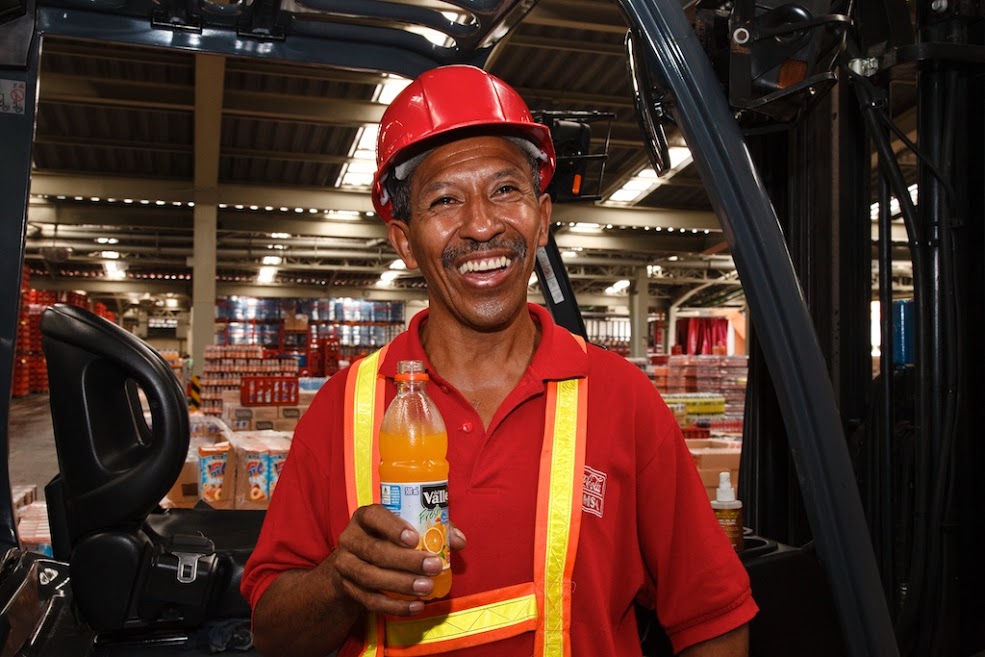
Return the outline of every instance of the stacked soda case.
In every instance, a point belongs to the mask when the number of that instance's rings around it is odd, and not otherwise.
[[[695,355],[672,355],[667,358],[667,384],[666,391],[671,394],[677,394],[697,391],[697,370],[701,356]]]
[[[299,368],[298,361],[293,358],[279,358],[258,345],[209,345],[205,351],[205,363],[200,381],[202,396],[202,412],[208,415],[221,416],[223,412],[223,393],[227,391],[235,391],[235,396],[239,396],[243,377],[256,376],[297,376]]]
[[[17,328],[15,339],[14,365],[11,392],[12,397],[21,397],[29,394],[31,386],[30,356],[32,344],[32,340],[29,314],[30,270],[25,266],[22,271],[20,295],[20,303]]]
[[[95,314],[108,320],[116,324],[116,313],[108,309],[106,305],[100,302],[94,302],[92,309]]]
[[[745,398],[748,376],[748,355],[732,355],[730,356],[722,356],[720,389],[726,400],[726,413],[740,415],[744,412]]]

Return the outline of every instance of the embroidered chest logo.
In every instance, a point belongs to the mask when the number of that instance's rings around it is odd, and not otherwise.
[[[607,474],[587,466],[584,467],[583,491],[583,512],[590,513],[601,518],[603,516],[604,500]]]

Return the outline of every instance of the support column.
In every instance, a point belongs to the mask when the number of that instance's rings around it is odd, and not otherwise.
[[[216,283],[216,248],[217,208],[215,203],[204,203],[196,200],[194,212],[193,261],[193,293],[191,318],[190,352],[193,359],[192,374],[201,375],[204,364],[205,347],[214,342],[215,322]]]
[[[648,333],[649,283],[647,268],[643,266],[636,269],[636,276],[629,289],[630,335],[630,357],[646,357],[648,348]]]
[[[218,183],[219,156],[224,82],[225,57],[200,53],[196,55],[195,84],[195,167],[194,176],[195,196],[193,250],[193,291],[189,350],[193,359],[192,374],[201,375],[204,364],[205,347],[214,343],[216,288],[216,267]]]
[[[15,347],[21,302],[20,293],[26,238],[26,225],[36,106],[39,48],[39,38],[34,32],[34,5],[29,1],[26,15],[0,26],[0,85],[5,101],[0,112],[0,142],[3,152],[0,162],[0,197],[4,201],[0,206],[0,278],[7,286],[0,296],[0,450],[7,455],[9,446],[8,426]],[[18,546],[8,467],[0,468],[0,551]]]

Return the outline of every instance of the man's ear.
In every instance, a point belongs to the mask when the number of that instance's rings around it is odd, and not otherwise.
[[[542,247],[547,245],[551,221],[552,207],[552,202],[549,194],[544,193],[539,197],[541,229],[537,246]]]
[[[403,220],[393,219],[388,224],[388,239],[393,248],[394,248],[408,269],[417,269],[418,265],[410,245],[409,226]]]

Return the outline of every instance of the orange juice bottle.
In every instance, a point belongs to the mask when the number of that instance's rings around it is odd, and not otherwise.
[[[381,426],[379,438],[381,495],[382,504],[414,527],[419,535],[418,549],[432,552],[442,560],[443,570],[434,577],[433,591],[422,599],[440,598],[448,594],[451,586],[452,573],[450,567],[448,489],[447,435],[443,419],[426,391],[427,374],[421,361],[398,361],[396,378],[398,393],[386,410]]]

